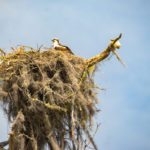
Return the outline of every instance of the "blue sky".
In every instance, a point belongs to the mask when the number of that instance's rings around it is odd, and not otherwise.
[[[121,40],[122,48],[118,52],[120,56],[127,66],[126,70],[117,60],[114,56],[109,60],[103,62],[99,65],[99,69],[95,76],[95,80],[98,85],[106,89],[105,91],[99,91],[99,107],[101,111],[96,117],[96,122],[102,123],[95,137],[95,140],[100,150],[150,150],[150,77],[150,71],[149,67],[150,63],[149,37],[150,31],[150,1],[148,0],[95,0],[43,0],[0,0],[0,47],[8,52],[9,52],[11,45],[16,46],[19,44],[35,47],[43,44],[49,47],[51,46],[51,39],[55,37],[59,38],[62,43],[69,46],[75,54],[84,58],[89,58],[99,53],[107,47],[110,39],[116,37],[122,32],[123,36]],[[0,141],[4,140],[8,137],[9,125],[7,125],[6,117],[0,110],[0,120],[1,124],[0,129]]]

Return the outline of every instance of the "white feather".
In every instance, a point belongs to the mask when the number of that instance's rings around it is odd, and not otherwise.
[[[60,47],[59,42],[55,40],[52,44],[53,48],[58,47]]]

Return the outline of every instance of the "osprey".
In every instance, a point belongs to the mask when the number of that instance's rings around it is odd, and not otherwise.
[[[60,44],[58,39],[54,38],[53,40],[52,38],[52,43],[53,41],[52,46],[55,50],[59,50],[62,51],[72,54],[74,53],[70,50],[70,48],[66,46]]]

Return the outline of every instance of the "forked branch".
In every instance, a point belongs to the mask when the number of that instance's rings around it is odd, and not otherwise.
[[[122,35],[121,33],[118,37],[112,40],[111,41],[106,49],[98,55],[92,58],[86,60],[88,68],[92,66],[97,64],[98,63],[102,61],[109,56],[112,51],[114,54],[121,63],[125,66],[125,65],[119,56],[116,52],[116,50],[120,48],[121,46],[120,41],[119,43],[119,39],[123,36]]]

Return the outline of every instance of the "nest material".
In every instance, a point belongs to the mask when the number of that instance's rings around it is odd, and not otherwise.
[[[87,145],[84,142],[86,135],[96,150],[96,146],[89,132],[92,126],[92,119],[96,112],[97,97],[94,89],[95,85],[91,76],[87,76],[82,79],[82,76],[86,67],[86,62],[83,58],[63,52],[50,49],[46,49],[42,52],[35,50],[31,50],[27,51],[23,49],[3,57],[0,67],[0,76],[5,80],[1,82],[1,90],[0,94],[5,105],[5,112],[7,113],[9,120],[13,121],[9,142],[9,146],[17,150],[23,148],[27,150],[36,149],[43,149],[46,143],[50,149],[81,149]]]

